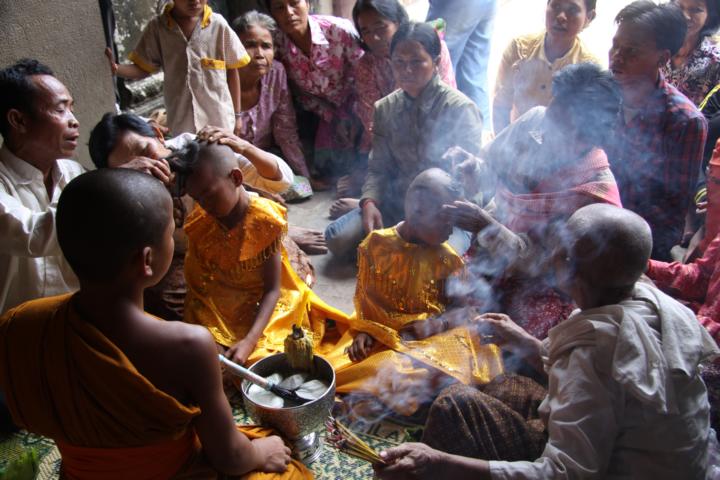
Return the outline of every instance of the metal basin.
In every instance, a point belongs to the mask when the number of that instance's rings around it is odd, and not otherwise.
[[[335,373],[328,361],[316,355],[314,358],[315,370],[313,377],[328,383],[329,387],[321,397],[304,405],[280,408],[272,408],[254,402],[246,395],[250,385],[246,380],[242,382],[241,390],[246,409],[253,421],[264,426],[273,428],[289,441],[293,446],[294,455],[306,464],[311,463],[319,457],[322,445],[320,435],[324,428],[324,423],[334,403],[335,389]],[[284,378],[295,372],[290,368],[284,353],[278,353],[260,360],[250,367],[253,372],[265,377],[275,373],[280,373]]]

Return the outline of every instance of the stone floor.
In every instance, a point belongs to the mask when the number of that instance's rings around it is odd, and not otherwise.
[[[322,299],[332,306],[350,314],[353,309],[353,297],[355,288],[357,268],[353,262],[339,260],[330,254],[310,256],[317,274],[317,281],[314,290]],[[334,192],[318,192],[311,198],[303,202],[289,205],[288,214],[290,222],[294,225],[317,229],[323,231],[330,222],[328,215],[329,208],[334,199]]]

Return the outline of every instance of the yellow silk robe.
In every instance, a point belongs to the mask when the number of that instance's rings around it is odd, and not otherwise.
[[[358,250],[358,279],[354,301],[356,312],[350,319],[351,330],[347,331],[328,358],[336,370],[337,391],[343,393],[361,390],[377,396],[398,413],[410,415],[419,407],[419,395],[432,386],[430,378],[432,373],[441,372],[454,378],[465,384],[485,384],[504,370],[499,349],[494,345],[482,345],[478,336],[465,327],[455,328],[420,341],[403,341],[398,333],[401,328],[414,321],[428,319],[443,313],[446,305],[445,288],[449,278],[463,269],[463,261],[446,242],[438,248],[405,242],[394,227],[372,232],[361,244]],[[351,361],[346,352],[358,331],[370,334],[378,344],[367,358],[357,363]]]
[[[262,268],[265,261],[278,251],[282,251],[281,293],[273,314],[247,363],[252,363],[273,353],[284,351],[284,339],[290,333],[293,323],[313,332],[313,339],[318,353],[322,353],[320,345],[324,335],[326,319],[332,319],[342,325],[347,325],[349,316],[323,302],[294,272],[282,247],[282,240],[287,230],[286,211],[282,206],[265,198],[251,197],[247,212],[241,223],[229,230],[198,206],[187,219],[185,227],[189,243],[185,263],[187,290],[185,309],[185,321],[207,327],[218,343],[228,347],[245,337],[253,325],[264,290]]]
[[[139,373],[120,349],[91,324],[84,320],[72,304],[72,293],[27,302],[5,313],[0,319],[0,389],[5,393],[10,411],[16,424],[30,431],[52,438],[57,444],[63,459],[63,478],[83,480],[100,478],[108,480],[170,478],[204,479],[217,478],[218,474],[206,461],[192,423],[200,411],[197,407],[183,405],[173,397],[154,387],[152,383]],[[273,476],[258,472],[245,477],[254,480],[298,480],[312,478],[312,474],[300,462],[294,462],[285,474]],[[269,431],[251,427],[241,427],[250,438],[267,435]]]

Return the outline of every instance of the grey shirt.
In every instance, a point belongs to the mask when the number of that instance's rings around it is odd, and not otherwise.
[[[379,206],[384,214],[398,219],[403,217],[402,210],[406,190],[416,175],[427,168],[438,167],[449,172],[452,166],[443,161],[443,155],[450,147],[459,146],[476,156],[481,152],[482,116],[473,102],[460,92],[446,85],[436,75],[416,99],[398,89],[375,104],[372,151],[370,153],[367,178],[362,190],[362,198],[373,199]]]

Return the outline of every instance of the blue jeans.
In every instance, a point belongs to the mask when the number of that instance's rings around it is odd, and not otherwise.
[[[326,227],[325,236],[328,248],[335,256],[342,257],[349,257],[355,253],[359,245],[366,236],[364,230],[362,223],[362,217],[360,209],[356,208],[331,223]],[[448,242],[455,250],[459,255],[463,255],[470,248],[471,240],[471,236],[469,232],[454,228]]]
[[[469,98],[475,102],[483,116],[484,130],[492,130],[492,124],[488,86],[488,78],[487,74],[493,23],[496,11],[497,0],[430,0],[430,8],[428,14],[428,20],[440,18],[444,19],[447,24],[445,39],[451,56],[459,90],[466,94]]]

